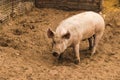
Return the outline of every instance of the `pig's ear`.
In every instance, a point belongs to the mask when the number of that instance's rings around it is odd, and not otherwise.
[[[54,32],[49,28],[47,32],[47,34],[48,38],[53,38],[54,36]]]
[[[71,35],[69,31],[67,33],[62,36],[62,38],[67,39],[69,39]]]

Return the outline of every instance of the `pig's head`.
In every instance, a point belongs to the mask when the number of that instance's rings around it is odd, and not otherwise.
[[[50,29],[48,29],[47,33],[48,37],[52,39],[52,45],[53,51],[52,52],[53,56],[57,57],[62,53],[63,53],[68,46],[66,45],[68,45],[68,41],[70,37],[70,32],[68,31],[64,34],[63,35],[59,35],[54,32]]]

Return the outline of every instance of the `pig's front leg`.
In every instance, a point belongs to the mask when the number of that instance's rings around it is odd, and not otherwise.
[[[63,59],[63,53],[61,53],[58,59],[58,62],[61,63],[62,63]]]
[[[77,44],[74,46],[75,58],[74,64],[75,62],[75,64],[79,64],[80,60],[79,48],[79,44]]]

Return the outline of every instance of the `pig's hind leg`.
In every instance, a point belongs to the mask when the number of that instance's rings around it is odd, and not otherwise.
[[[103,32],[101,32],[99,33],[94,35],[93,38],[94,38],[92,51],[91,54],[91,56],[95,54],[96,50],[96,49],[101,38],[103,34]]]
[[[91,38],[88,38],[89,46],[89,50],[92,50],[93,46],[93,37],[89,37]]]

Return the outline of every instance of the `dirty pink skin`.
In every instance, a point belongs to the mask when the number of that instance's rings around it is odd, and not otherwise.
[[[88,39],[89,43],[89,48],[91,51],[91,55],[93,55],[96,51],[96,47],[97,47],[100,40],[103,34],[105,27],[104,19],[97,13],[91,11],[85,12],[84,12],[73,16],[62,21],[57,28],[55,32],[50,29],[49,28],[47,34],[49,38],[52,38],[53,42],[53,52],[52,52],[55,57],[59,56],[59,60],[62,57],[63,53],[67,48],[71,46],[71,48],[72,46],[75,53],[75,62],[77,65],[80,61],[80,55],[79,50],[81,41],[87,39]],[[93,40],[92,41],[92,36],[95,39]]]

